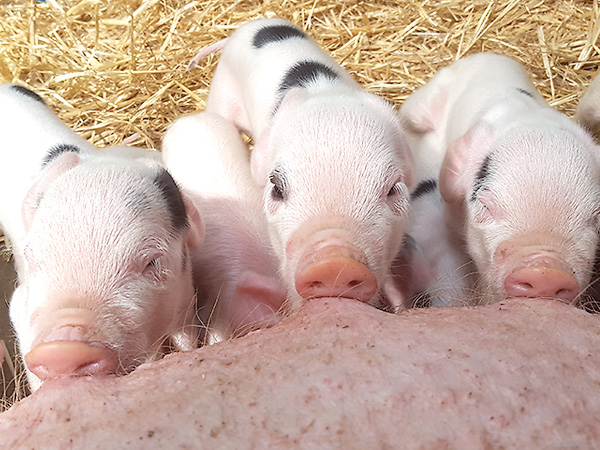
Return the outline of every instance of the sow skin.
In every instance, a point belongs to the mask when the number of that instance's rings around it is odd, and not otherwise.
[[[491,306],[409,310],[394,316],[353,300],[323,299],[307,302],[299,311],[270,329],[263,329],[242,337],[192,351],[172,354],[159,361],[144,364],[127,376],[65,378],[49,382],[0,416],[0,448],[205,448],[209,449],[294,448],[310,449],[425,448],[437,449],[500,448],[591,448],[600,446],[600,362],[596,352],[600,345],[600,318],[561,302],[548,300],[508,300]]]

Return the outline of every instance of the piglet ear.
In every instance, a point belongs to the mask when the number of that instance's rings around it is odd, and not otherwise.
[[[443,69],[436,75],[435,80],[418,89],[405,101],[400,110],[400,118],[402,123],[410,133],[421,134],[433,131],[438,128],[444,117],[447,107],[449,95],[449,89],[445,81],[446,73]]]
[[[73,152],[64,152],[56,157],[49,165],[45,167],[43,171],[29,190],[26,195],[22,205],[22,215],[24,227],[26,231],[30,228],[32,222],[40,200],[43,193],[48,187],[53,182],[62,174],[74,167],[80,162],[79,156]]]
[[[272,132],[273,128],[278,126],[278,122],[287,121],[307,98],[306,90],[299,88],[292,88],[286,93],[281,102],[276,108],[273,121],[260,136],[253,136],[254,140],[254,147],[251,153],[251,169],[252,175],[257,184],[262,188],[267,184],[269,174],[273,167],[276,155],[276,152],[272,144]]]
[[[463,135],[450,144],[447,150],[440,173],[439,182],[439,189],[442,196],[445,201],[451,204],[460,204],[464,202],[469,184],[474,181],[478,168],[491,147],[493,140],[493,133],[491,127],[487,124],[481,123],[475,125]]]
[[[182,192],[182,200],[183,200],[188,218],[189,228],[188,232],[187,243],[190,248],[197,248],[204,242],[205,230],[204,223],[198,210],[189,196]]]
[[[227,329],[231,335],[239,336],[250,330],[254,326],[268,326],[276,323],[283,317],[278,314],[287,297],[287,291],[284,285],[275,277],[267,276],[251,271],[245,271],[239,277],[233,297],[226,311]]]

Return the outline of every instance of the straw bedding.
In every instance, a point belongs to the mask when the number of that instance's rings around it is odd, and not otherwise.
[[[186,71],[187,63],[199,49],[229,35],[242,23],[262,17],[282,17],[300,25],[326,49],[369,91],[381,94],[398,105],[417,87],[426,82],[437,69],[466,54],[482,51],[500,52],[514,57],[525,64],[539,89],[551,104],[570,114],[583,88],[595,72],[600,57],[595,42],[600,30],[598,1],[491,0],[391,1],[376,2],[300,0],[280,1],[235,1],[209,0],[188,2],[171,0],[71,1],[49,0],[45,3],[0,1],[0,82],[21,82],[40,93],[68,125],[100,147],[115,144],[137,132],[141,137],[134,144],[158,148],[166,127],[177,117],[203,108],[218,54],[209,57],[193,70]]]
[[[158,149],[167,126],[180,115],[203,109],[218,55],[211,55],[192,70],[186,71],[187,64],[199,49],[229,35],[241,24],[262,17],[282,17],[302,27],[369,91],[380,94],[398,106],[416,88],[425,83],[438,69],[467,54],[483,51],[502,53],[514,57],[526,66],[535,84],[550,104],[571,116],[582,92],[596,73],[600,57],[596,43],[600,30],[600,6],[597,0],[471,0],[415,0],[370,2],[359,0],[301,0],[263,1],[203,0],[198,1],[164,0],[74,0],[20,1],[0,0],[0,82],[17,82],[39,92],[68,125],[98,146],[113,145],[133,136],[133,144]],[[0,339],[7,339],[8,330],[0,330]]]

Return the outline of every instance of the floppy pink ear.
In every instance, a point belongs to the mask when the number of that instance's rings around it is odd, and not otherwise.
[[[259,136],[253,136],[254,140],[254,147],[251,153],[251,170],[253,177],[258,185],[262,188],[267,184],[269,174],[272,168],[276,156],[276,152],[272,145],[271,138],[273,128],[278,126],[281,121],[287,121],[306,99],[307,95],[305,90],[301,88],[293,88],[286,93],[278,107],[274,115],[274,119],[266,130]]]
[[[414,93],[409,96],[400,109],[400,118],[403,125],[412,133],[421,134],[435,130],[442,121],[446,110],[449,94],[449,89],[444,80],[445,79],[443,69],[436,75],[434,80],[418,89]]]
[[[463,135],[450,144],[447,150],[440,173],[439,182],[439,189],[442,196],[445,201],[451,204],[459,204],[465,201],[466,194],[469,184],[474,180],[478,168],[491,147],[493,140],[493,133],[491,127],[487,124],[476,124]]]
[[[65,152],[56,157],[44,170],[27,193],[22,205],[22,217],[25,230],[28,230],[30,226],[38,206],[38,204],[43,193],[51,183],[59,177],[63,173],[76,166],[80,161],[79,156],[73,152]]]
[[[275,277],[267,276],[251,271],[246,271],[241,274],[237,283],[234,295],[226,312],[227,316],[228,330],[235,335],[248,330],[248,326],[257,325],[273,324],[279,321],[281,317],[277,314],[287,297],[287,291],[284,285]]]
[[[187,241],[188,246],[192,248],[196,248],[202,245],[203,241],[204,241],[205,231],[204,223],[200,214],[194,203],[188,195],[182,192],[181,191],[182,200],[183,200],[188,218],[189,227]]]

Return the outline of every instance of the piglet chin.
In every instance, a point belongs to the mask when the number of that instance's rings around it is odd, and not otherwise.
[[[25,361],[29,370],[41,380],[44,381],[63,376],[72,375],[77,376],[90,375],[111,374],[116,372],[118,365],[118,360],[115,352],[99,345],[77,341],[54,341],[42,343],[38,345],[25,355]]]

